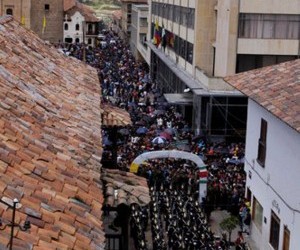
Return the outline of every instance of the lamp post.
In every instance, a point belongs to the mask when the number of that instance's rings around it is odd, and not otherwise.
[[[11,227],[10,240],[9,245],[9,249],[12,250],[14,234],[14,228],[18,226],[21,231],[25,231],[29,229],[30,229],[31,225],[30,226],[30,221],[25,221],[24,225],[22,226],[19,224],[15,223],[15,217],[17,205],[19,202],[17,198],[13,199],[13,203],[12,206],[9,202],[2,200],[4,199],[0,199],[0,202],[6,205],[13,210],[12,213],[12,219],[9,223],[5,224],[3,224],[1,218],[0,219],[0,228],[1,232],[3,229],[4,231],[7,226]]]

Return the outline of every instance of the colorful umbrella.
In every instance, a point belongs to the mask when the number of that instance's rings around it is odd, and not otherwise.
[[[153,144],[165,144],[166,143],[166,139],[162,137],[158,136],[159,137],[155,137],[152,141]]]

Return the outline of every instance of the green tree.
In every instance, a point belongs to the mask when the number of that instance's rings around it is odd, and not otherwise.
[[[235,216],[231,216],[226,218],[220,223],[220,225],[221,229],[227,232],[228,232],[229,238],[229,242],[231,242],[231,235],[232,231],[236,228],[239,223],[239,219]]]

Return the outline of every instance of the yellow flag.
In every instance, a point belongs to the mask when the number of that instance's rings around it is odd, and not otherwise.
[[[42,28],[42,32],[44,35],[46,24],[46,18],[44,14],[43,21]]]
[[[25,17],[23,15],[21,18],[21,25],[25,26]]]

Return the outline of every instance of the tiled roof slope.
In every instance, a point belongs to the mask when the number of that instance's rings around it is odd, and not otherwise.
[[[76,0],[64,0],[64,11],[66,11],[76,5]]]
[[[290,61],[283,63],[241,73],[233,76],[226,77],[225,80],[226,81],[233,86],[262,106],[274,115],[299,132],[300,132],[300,59]]]
[[[102,174],[102,179],[104,183],[105,187],[105,203],[112,207],[116,207],[119,205],[124,204],[129,206],[135,203],[142,206],[147,205],[150,201],[149,189],[145,178],[135,175],[135,174],[119,170],[105,169]],[[117,191],[116,196],[115,195],[115,190]]]
[[[70,16],[73,16],[77,11],[83,15],[81,16],[84,16],[86,22],[99,22],[99,19],[96,17],[95,12],[92,8],[87,5],[81,3],[77,1],[76,0],[74,5],[70,4],[71,7],[68,7],[70,8],[64,11]],[[66,3],[65,6],[66,8]]]
[[[0,18],[0,174],[0,187],[1,197],[18,198],[22,206],[16,213],[16,222],[23,224],[25,220],[31,220],[32,226],[29,232],[23,232],[15,228],[14,249],[31,249],[35,250],[58,249],[104,249],[104,234],[101,221],[103,197],[100,178],[101,138],[100,89],[96,71],[92,68],[73,58],[66,57],[47,45],[32,32],[22,27],[10,17]],[[0,235],[0,250],[8,246],[10,230],[8,226]],[[0,216],[4,220],[11,220],[11,209],[0,202]]]
[[[102,103],[101,107],[102,107],[101,111],[102,115],[102,125],[105,126],[123,126],[132,125],[130,114],[124,109],[122,109],[107,103]]]

